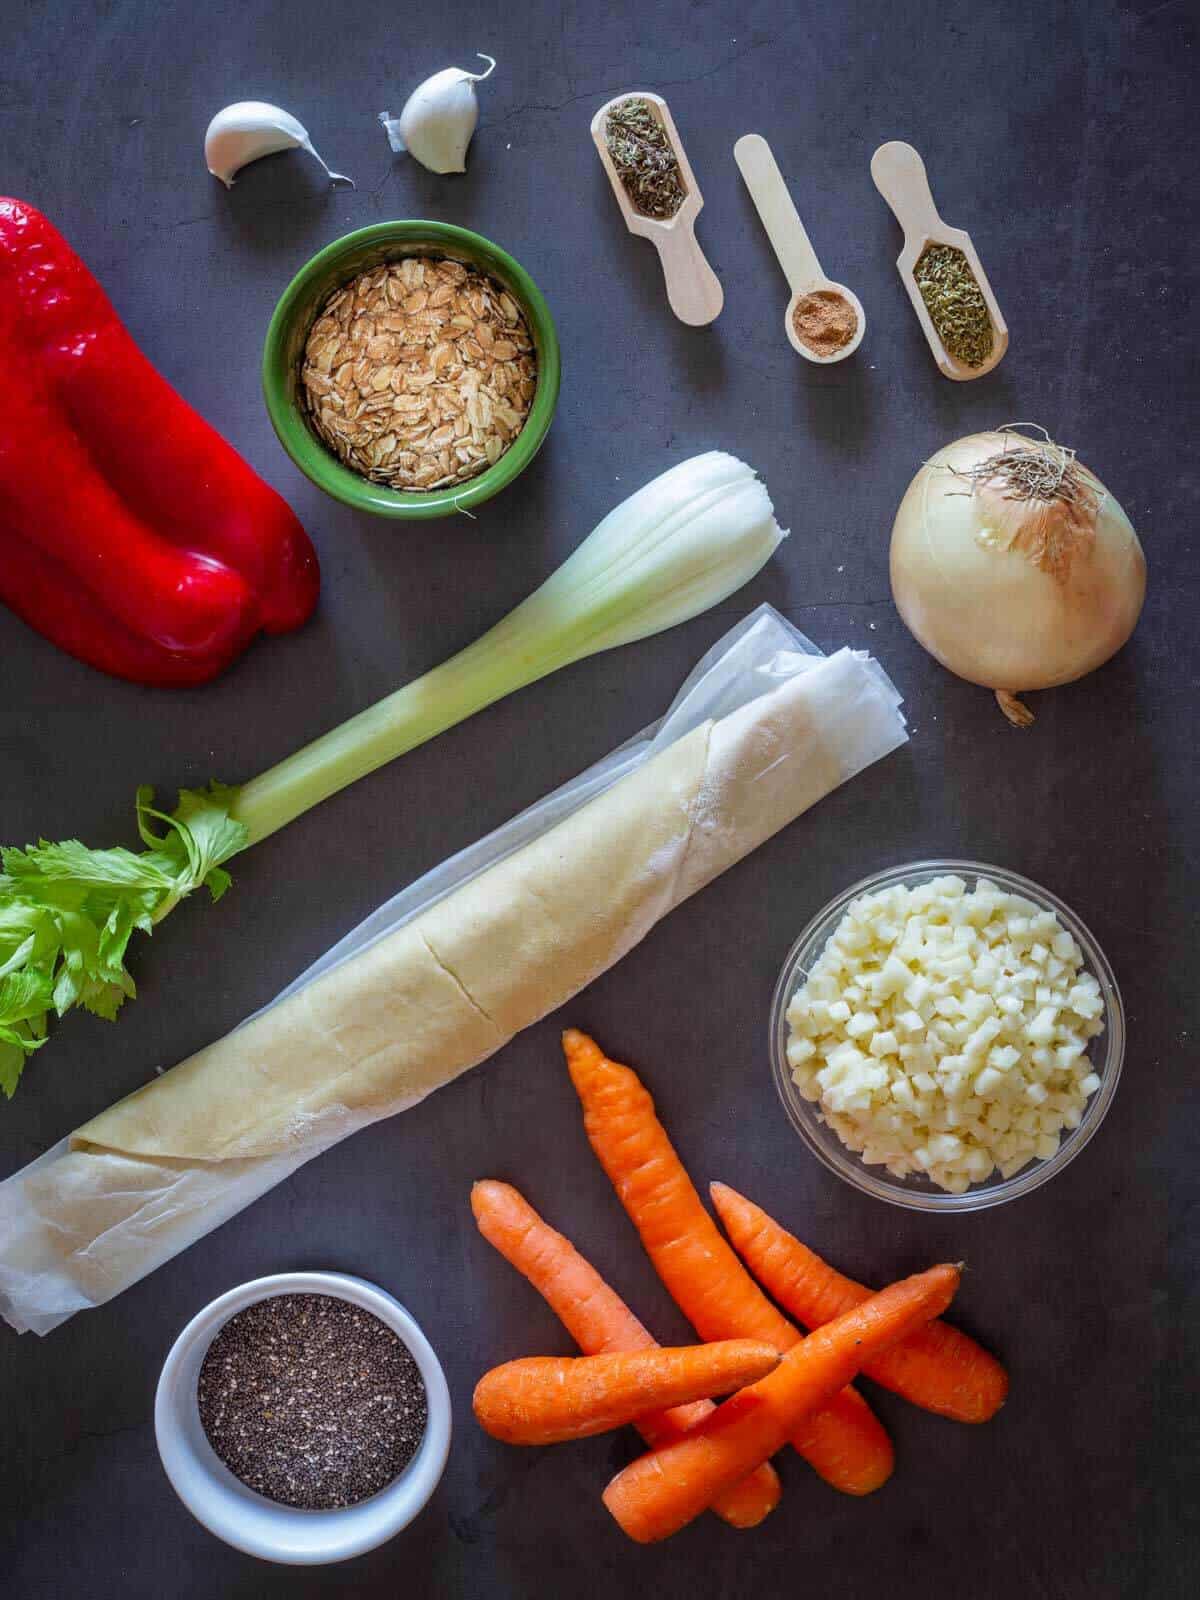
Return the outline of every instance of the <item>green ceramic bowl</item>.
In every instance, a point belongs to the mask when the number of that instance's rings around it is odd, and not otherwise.
[[[554,323],[543,295],[525,270],[497,245],[470,230],[433,221],[410,220],[381,223],[352,232],[324,248],[301,269],[279,299],[267,332],[262,372],[266,408],[281,444],[301,471],[331,496],[358,509],[397,519],[435,518],[485,502],[515,479],[538,451],[553,418],[560,384],[560,354]],[[342,464],[312,431],[299,398],[301,358],[305,341],[322,304],[337,286],[384,262],[421,254],[455,259],[482,270],[503,285],[521,307],[534,342],[537,361],[537,387],[528,418],[518,437],[498,462],[464,484],[432,492],[404,491],[373,483]]]

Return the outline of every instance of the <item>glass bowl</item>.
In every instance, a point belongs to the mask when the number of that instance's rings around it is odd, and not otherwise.
[[[788,954],[774,992],[770,1016],[769,1054],[776,1087],[791,1123],[811,1152],[828,1168],[860,1191],[895,1205],[930,1212],[970,1212],[1001,1204],[1039,1188],[1077,1156],[1101,1125],[1115,1094],[1125,1050],[1125,1017],[1116,979],[1098,943],[1076,914],[1052,893],[1018,874],[979,862],[946,859],[920,861],[888,869],[851,885],[811,919]],[[804,1100],[793,1080],[787,1060],[787,1006],[829,941],[850,903],[861,895],[900,885],[915,887],[948,873],[964,878],[970,891],[982,877],[1053,912],[1082,949],[1085,969],[1097,979],[1104,1005],[1103,1032],[1091,1041],[1088,1054],[1101,1086],[1090,1096],[1077,1128],[1063,1131],[1057,1152],[1046,1160],[1035,1160],[1007,1180],[997,1173],[959,1195],[945,1192],[924,1176],[894,1177],[881,1166],[868,1166],[822,1119],[819,1105]]]
[[[548,432],[557,404],[560,381],[560,353],[554,322],[542,293],[524,268],[500,247],[479,234],[454,225],[424,220],[399,220],[368,226],[332,242],[304,265],[280,297],[267,332],[261,368],[264,396],[271,423],[286,452],[305,475],[334,499],[375,515],[404,520],[435,518],[477,506],[511,483],[533,459]],[[300,398],[300,372],[304,346],[317,314],[334,289],[366,270],[407,256],[424,254],[461,261],[498,281],[519,305],[529,329],[537,359],[537,381],[532,405],[521,432],[497,462],[467,482],[433,491],[400,490],[372,482],[342,463],[312,430]]]

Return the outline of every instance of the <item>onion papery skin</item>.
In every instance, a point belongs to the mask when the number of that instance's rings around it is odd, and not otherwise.
[[[890,564],[893,593],[900,615],[917,640],[947,669],[970,682],[1009,693],[1047,688],[1073,681],[1103,664],[1126,642],[1139,617],[1145,595],[1146,563],[1139,539],[1120,504],[1081,463],[1075,463],[1081,477],[1101,502],[1094,516],[1083,517],[1056,503],[1011,501],[987,486],[972,492],[971,480],[956,476],[1018,444],[1037,444],[1010,433],[987,432],[960,438],[937,452],[914,477],[898,509],[892,533]],[[1060,535],[1061,560],[1041,563],[1009,543],[1016,529],[1049,512]]]

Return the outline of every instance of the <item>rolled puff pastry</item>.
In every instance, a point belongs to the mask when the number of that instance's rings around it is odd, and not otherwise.
[[[704,724],[561,823],[341,966],[131,1095],[75,1132],[71,1144],[146,1156],[212,1161],[272,1155],[303,1139],[313,1118],[333,1107],[385,1115],[407,1107],[490,1055],[518,1031],[557,1007],[631,948],[672,907],[696,798],[704,778],[711,724]]]

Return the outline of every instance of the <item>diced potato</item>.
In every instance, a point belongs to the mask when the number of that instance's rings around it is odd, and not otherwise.
[[[979,1146],[968,1151],[965,1161],[968,1176],[971,1181],[977,1182],[986,1179],[990,1174],[993,1168],[993,1163],[989,1155]]]
[[[983,1055],[1002,1030],[1002,1025],[998,1018],[990,1017],[984,1020],[969,1036],[964,1045],[963,1054],[968,1060],[973,1060]]]
[[[974,1088],[977,1095],[985,1099],[991,1095],[1004,1081],[1004,1075],[989,1065],[982,1070],[975,1081]]]
[[[1036,1156],[1036,1150],[1029,1150],[1005,1161],[1000,1166],[1001,1175],[1006,1179],[1016,1175],[1020,1171]]]
[[[929,995],[930,989],[930,980],[918,974],[903,992],[905,999],[912,1008],[919,1011],[923,1003]],[[1071,1002],[1074,1006],[1074,998]]]
[[[997,1169],[1007,1177],[1057,1149],[1061,1132],[1078,1126],[1089,1096],[1101,1086],[1087,1054],[1090,1041],[1103,1029],[1104,1001],[1095,976],[1082,970],[1082,951],[1052,912],[982,880],[969,893],[963,880],[950,875],[913,890],[901,885],[856,900],[788,1008],[787,1062],[799,1094],[814,1104],[847,1147],[898,1177],[922,1171],[946,1191],[959,1194]]]
[[[811,1038],[803,1036],[794,1035],[787,1046],[787,1058],[791,1066],[798,1066],[814,1057],[816,1053],[816,1047]]]
[[[1026,1036],[1032,1043],[1046,1044],[1053,1040],[1057,1016],[1057,1008],[1051,1004],[1046,1004],[1036,1015],[1032,1022],[1027,1025]]]
[[[842,1074],[848,1071],[857,1070],[867,1059],[863,1052],[852,1042],[846,1041],[835,1048],[827,1058],[828,1064]]]
[[[874,1012],[855,1012],[846,1023],[846,1032],[851,1039],[860,1039],[873,1033],[879,1026],[879,1019]]]

